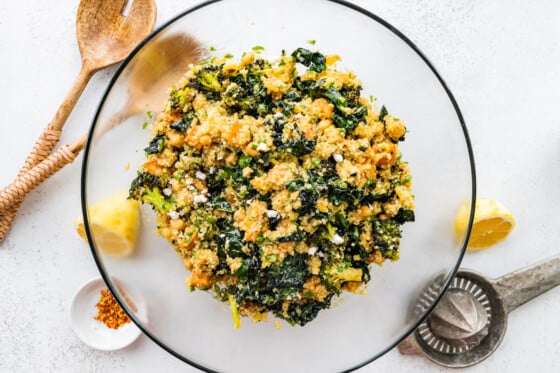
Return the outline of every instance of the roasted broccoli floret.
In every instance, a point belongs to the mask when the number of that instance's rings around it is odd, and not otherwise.
[[[360,102],[361,93],[361,89],[362,89],[360,85],[355,86],[343,85],[340,90],[340,93],[346,98],[348,105],[348,106],[353,107],[358,106]]]
[[[157,211],[165,213],[171,211],[174,206],[173,202],[165,198],[161,193],[159,188],[155,188],[151,189],[146,189],[144,194],[142,200],[145,203],[151,204]]]
[[[190,87],[210,92],[221,92],[223,89],[221,82],[222,78],[220,74],[221,74],[221,70],[219,66],[207,66],[200,69],[195,73],[195,78],[192,78],[189,82]]]
[[[224,101],[227,106],[235,111],[246,113],[253,113],[258,112],[258,107],[259,103],[257,97],[252,95],[244,88],[234,83],[228,86],[222,97]]]
[[[137,176],[132,182],[129,191],[129,198],[139,200],[144,193],[145,189],[150,189],[157,188],[162,189],[163,187],[161,179],[158,176],[150,174],[146,172],[140,172]]]
[[[400,257],[398,252],[401,235],[400,225],[394,219],[386,219],[384,220],[375,220],[373,223],[373,228],[374,248],[381,251],[383,257],[392,260],[396,260]]]
[[[175,87],[170,91],[169,98],[170,107],[175,110],[179,110],[181,109],[186,105],[187,101],[187,93],[186,89],[178,89]]]
[[[150,204],[159,212],[169,212],[174,206],[173,201],[164,197],[161,192],[163,188],[162,183],[159,177],[143,172],[138,175],[133,181],[129,190],[129,198]]]
[[[228,109],[234,112],[238,112],[255,116],[268,114],[271,99],[267,94],[265,89],[258,75],[251,71],[244,76],[241,74],[234,75],[229,78],[230,83],[222,95],[222,99]]]

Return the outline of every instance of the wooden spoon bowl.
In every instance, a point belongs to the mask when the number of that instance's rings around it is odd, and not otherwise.
[[[88,65],[96,70],[113,64],[122,60],[131,52],[132,48],[139,44],[154,28],[157,13],[154,0],[134,0],[127,14],[123,14],[130,0],[111,0],[107,1],[91,0],[82,0],[79,4],[76,23],[78,44],[83,63]]]

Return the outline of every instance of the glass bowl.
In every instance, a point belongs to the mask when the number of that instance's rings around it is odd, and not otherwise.
[[[410,40],[382,19],[354,5],[341,1],[309,0],[232,0],[207,2],[186,11],[159,28],[130,55],[114,76],[98,108],[85,151],[82,175],[82,202],[87,233],[94,258],[103,277],[132,319],[148,337],[170,353],[195,367],[206,370],[246,372],[339,371],[356,369],[376,359],[394,347],[418,325],[435,304],[431,305],[425,314],[413,315],[410,311],[422,289],[435,277],[443,275],[447,286],[460,264],[468,239],[475,195],[475,176],[473,156],[466,128],[457,103],[434,67]],[[89,226],[89,205],[128,188],[144,158],[144,151],[152,132],[142,128],[148,111],[155,113],[162,108],[170,82],[178,78],[184,66],[166,61],[169,54],[191,53],[194,38],[201,46],[197,53],[220,56],[229,53],[237,57],[255,46],[266,47],[262,53],[267,58],[278,57],[283,49],[289,52],[300,46],[342,56],[339,67],[353,70],[363,84],[365,97],[376,96],[378,106],[384,105],[407,124],[408,134],[401,148],[413,174],[416,211],[416,222],[404,224],[400,260],[373,269],[366,295],[343,294],[330,309],[320,312],[316,319],[303,327],[283,324],[277,329],[274,320],[261,323],[244,320],[240,329],[234,330],[229,308],[202,291],[190,292],[185,283],[188,274],[172,247],[155,233],[154,216],[149,206],[144,206],[138,243],[134,254],[123,258],[110,257],[100,250]],[[147,301],[149,321],[130,309],[115,284],[119,280],[133,285]],[[459,238],[454,234],[454,221],[458,208],[466,200],[470,208],[469,229]]]

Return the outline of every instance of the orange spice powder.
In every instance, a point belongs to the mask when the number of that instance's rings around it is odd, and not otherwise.
[[[99,301],[96,305],[98,312],[94,319],[103,323],[108,327],[113,329],[117,329],[131,321],[128,316],[120,306],[114,297],[112,293],[108,290],[101,290],[101,297]]]

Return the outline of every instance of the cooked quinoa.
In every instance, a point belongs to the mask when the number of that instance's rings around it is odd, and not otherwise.
[[[352,71],[337,69],[338,55],[328,56],[301,48],[290,54],[282,53],[278,60],[271,62],[254,53],[244,53],[239,62],[227,56],[210,60],[191,67],[180,81],[171,88],[168,101],[155,122],[153,137],[145,150],[147,158],[130,188],[130,197],[152,205],[156,213],[157,233],[172,244],[190,274],[186,282],[190,288],[208,291],[215,298],[230,304],[235,325],[239,326],[239,316],[252,316],[255,321],[264,320],[269,312],[289,323],[303,325],[315,318],[320,310],[329,307],[333,297],[344,290],[359,293],[370,279],[370,265],[398,259],[402,223],[414,220],[414,204],[408,165],[402,158],[397,144],[404,139],[406,128],[402,121],[394,117],[383,107],[379,111],[361,95],[362,85]]]

